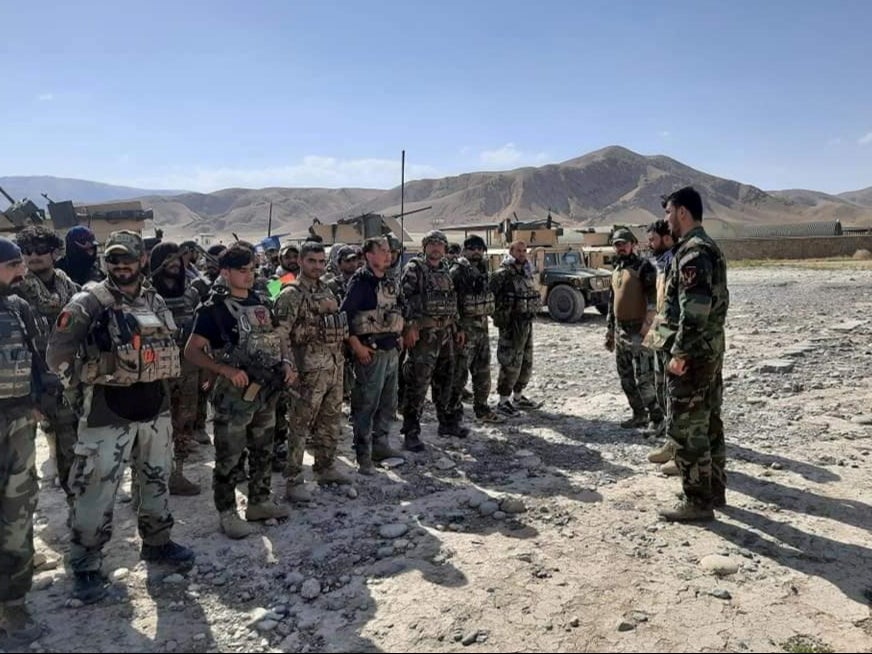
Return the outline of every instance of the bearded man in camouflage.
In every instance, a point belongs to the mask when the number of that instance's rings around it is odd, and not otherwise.
[[[729,305],[726,262],[721,250],[702,227],[703,205],[699,193],[689,186],[670,194],[663,202],[668,222],[676,243],[673,261],[669,271],[665,293],[665,305],[657,320],[654,346],[670,354],[666,370],[669,407],[667,434],[675,446],[675,461],[681,475],[684,498],[675,509],[660,511],[660,516],[669,521],[713,520],[713,508],[725,505],[726,474],[725,470],[726,452],[721,410],[723,395],[722,367],[725,348],[725,321]]]

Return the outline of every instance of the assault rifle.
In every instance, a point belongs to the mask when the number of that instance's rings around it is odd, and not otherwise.
[[[258,393],[263,391],[265,400],[284,390],[299,399],[301,395],[286,385],[283,364],[268,358],[265,352],[261,350],[249,353],[237,345],[227,349],[222,357],[222,362],[245,371],[249,379],[249,384],[243,395],[243,399],[249,402],[254,401]]]

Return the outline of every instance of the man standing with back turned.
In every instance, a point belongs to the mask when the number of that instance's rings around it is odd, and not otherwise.
[[[721,412],[723,390],[722,369],[725,346],[725,320],[729,304],[726,265],[723,253],[702,227],[703,208],[700,194],[690,186],[670,194],[663,202],[670,228],[676,241],[674,259],[668,275],[664,305],[653,344],[671,355],[666,369],[669,400],[669,415],[667,419],[667,434],[676,447],[675,461],[681,474],[684,498],[673,510],[660,510],[660,516],[669,521],[713,520],[713,508],[725,505],[725,444]]]

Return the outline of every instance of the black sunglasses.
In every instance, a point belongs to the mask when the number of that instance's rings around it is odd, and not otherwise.
[[[114,254],[105,257],[106,263],[110,265],[129,265],[138,262],[138,258],[132,255],[122,254]]]
[[[21,248],[22,253],[26,255],[45,255],[53,252],[55,248],[45,245],[42,245],[31,248]]]

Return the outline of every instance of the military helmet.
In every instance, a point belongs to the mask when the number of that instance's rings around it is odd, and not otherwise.
[[[636,237],[630,229],[626,228],[618,228],[612,233],[611,242],[613,245],[621,242],[637,243],[638,242]]]
[[[447,247],[448,245],[448,239],[442,231],[438,230],[431,230],[423,237],[422,242],[422,247],[426,247],[429,243],[441,243]]]

